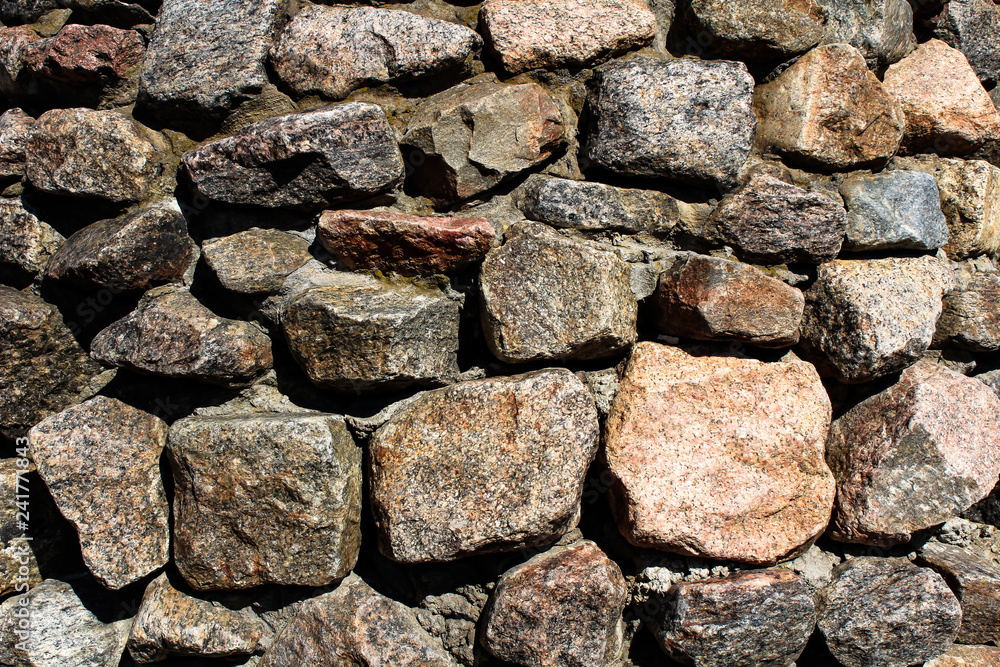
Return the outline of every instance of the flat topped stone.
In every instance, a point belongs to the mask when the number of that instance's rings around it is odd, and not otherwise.
[[[311,260],[312,256],[309,251],[310,243],[299,236],[273,229],[252,228],[229,236],[207,240],[202,245],[202,257],[222,286],[233,293],[254,295],[275,293],[279,290],[288,276]]]
[[[687,10],[689,20],[695,30],[704,31],[705,37],[699,36],[699,40],[710,41],[709,48],[714,56],[745,60],[764,60],[785,58],[805,51],[819,42],[824,34],[825,16],[818,3],[813,0],[744,0],[737,2],[722,0],[692,0]]]
[[[947,222],[941,208],[940,193],[932,175],[914,170],[894,170],[872,175],[855,175],[844,180],[839,188],[848,211],[845,249],[863,251],[894,249],[921,250],[936,250],[948,242],[949,234]]]

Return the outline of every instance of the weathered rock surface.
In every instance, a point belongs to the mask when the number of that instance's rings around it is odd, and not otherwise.
[[[309,249],[309,242],[298,236],[274,229],[254,228],[228,236],[212,239],[203,243],[201,251],[205,262],[225,289],[235,293],[252,295],[273,293],[279,289],[289,275],[312,259]]]
[[[0,595],[6,597],[18,591],[26,591],[42,582],[38,552],[44,554],[49,544],[38,544],[38,536],[28,535],[17,503],[29,494],[33,485],[41,485],[34,466],[18,467],[18,458],[0,459],[0,535]],[[32,537],[32,541],[20,540],[22,536]],[[43,515],[38,507],[39,518]]]
[[[6,25],[17,25],[39,21],[44,22],[44,16],[59,9],[68,14],[70,10],[77,11],[91,20],[120,27],[131,27],[138,24],[152,24],[154,20],[150,12],[139,4],[129,3],[122,0],[17,0],[0,5],[0,19]]]
[[[805,166],[842,170],[868,166],[881,166],[896,153],[904,133],[905,117],[901,106],[867,66],[861,53],[848,44],[832,44],[815,48],[797,61],[774,80],[757,88],[754,94],[754,103],[759,117],[758,144]]]
[[[24,272],[33,275],[42,271],[52,255],[65,241],[64,237],[49,225],[41,221],[29,210],[25,207],[21,198],[0,199],[0,268]]]
[[[625,176],[663,177],[685,182],[732,185],[750,152],[757,123],[752,106],[753,79],[743,64],[728,61],[668,60],[641,59],[610,64],[597,72],[588,102],[592,118],[584,154],[594,165]]]
[[[368,7],[332,7],[312,5],[299,12],[285,28],[271,52],[271,61],[279,78],[299,96],[315,94],[332,99],[342,99],[355,89],[370,84],[411,80],[441,72],[460,65],[482,45],[481,37],[468,28],[445,21],[428,18],[406,11]]]
[[[480,17],[491,51],[508,73],[515,74],[538,68],[552,69],[587,66],[605,58],[648,44],[656,32],[656,17],[643,0],[599,0],[581,5],[571,0],[543,0],[539,2],[525,3],[514,0],[489,0],[483,4]]]
[[[497,583],[486,617],[483,633],[483,645],[494,655],[506,661],[530,667],[545,667],[551,665],[590,665],[596,667],[612,664],[623,649],[623,630],[622,615],[627,595],[626,582],[618,565],[590,540],[584,540],[568,546],[560,546],[538,555],[506,572]]]
[[[841,183],[840,190],[848,211],[846,237],[844,245],[847,250],[864,251],[904,249],[909,250],[936,250],[948,242],[948,226],[942,211],[938,187],[932,176],[920,171],[895,170],[869,176],[862,174],[851,176]]]
[[[636,345],[608,418],[605,437],[607,463],[615,479],[614,506],[623,535],[636,546],[653,547],[681,554],[767,565],[803,552],[826,527],[834,497],[834,479],[824,460],[824,448],[831,415],[830,401],[813,366],[799,361],[772,363],[729,357],[695,357],[679,349],[646,342]]]
[[[799,657],[815,627],[817,615],[811,588],[802,578],[785,569],[769,569],[674,585],[665,595],[663,616],[653,627],[654,634],[665,652],[675,660],[698,667],[729,667],[733,665],[763,665],[788,666]]]
[[[940,573],[949,584],[961,603],[962,613],[962,623],[956,641],[965,644],[978,644],[997,643],[1000,638],[1000,568],[968,550],[935,542],[929,542],[920,550],[920,561]]]
[[[422,629],[412,611],[400,603],[379,594],[353,573],[335,590],[308,601],[278,635],[260,663],[260,667],[284,667],[291,665],[355,664],[370,667],[455,667],[457,663],[439,642]]]
[[[727,2],[723,0],[692,0],[687,10],[692,29],[706,32],[705,41],[711,40],[710,49],[715,56],[746,60],[784,59],[807,50],[819,42],[824,34],[824,14],[815,0],[749,0],[741,2]]]
[[[383,111],[375,105],[364,103],[347,103],[311,111],[262,120],[244,127],[236,136],[205,144],[185,154],[182,160],[183,169],[195,189],[208,199],[233,204],[249,204],[271,208],[315,210],[372,196],[392,189],[401,181],[403,174],[402,158],[392,130]]]
[[[139,102],[165,120],[198,117],[222,117],[245,100],[260,92],[268,81],[265,62],[284,4],[281,0],[266,0],[249,4],[236,0],[165,0],[157,14],[156,27],[147,52],[139,84]]]
[[[626,349],[636,341],[637,302],[630,288],[630,269],[617,255],[570,240],[539,223],[523,223],[508,232],[506,244],[487,255],[480,274],[480,289],[483,325],[490,350],[501,360],[512,363],[554,359],[590,360],[612,356]]]
[[[906,117],[906,127],[901,150],[908,153],[934,152],[943,155],[963,155],[971,153],[987,141],[1000,138],[1000,115],[963,54],[938,39],[921,44],[912,54],[887,69],[884,78],[885,86],[901,105]]]
[[[826,27],[823,43],[849,43],[863,54],[870,69],[877,70],[900,60],[915,48],[916,42],[913,32],[913,10],[907,0],[816,0],[827,14]]]
[[[90,359],[71,334],[58,310],[38,297],[0,285],[0,432],[9,437],[20,436],[42,419],[69,406],[94,377],[101,372],[101,367]]]
[[[1000,663],[1000,648],[992,646],[965,646],[955,643],[947,652],[936,658],[925,663],[925,667],[997,667]]]
[[[114,202],[137,202],[146,198],[161,175],[166,151],[166,143],[163,137],[122,114],[112,111],[95,111],[84,109],[55,109],[40,115],[29,136],[26,151],[26,178],[40,191],[57,195],[98,197]]]
[[[410,177],[414,185],[430,198],[442,202],[453,202],[470,198],[548,159],[564,141],[565,121],[559,108],[543,87],[533,83],[513,85],[483,81],[471,84],[462,84],[423,100],[409,120],[401,142],[422,154],[422,161]]]
[[[144,295],[134,312],[101,331],[92,341],[91,356],[98,361],[144,373],[197,380],[220,385],[239,386],[251,383],[271,367],[272,361],[270,341],[262,329],[250,323],[218,317],[185,290],[169,287],[152,289]]]
[[[397,562],[447,561],[473,553],[504,551],[550,544],[576,525],[585,472],[596,452],[598,441],[597,411],[589,391],[569,370],[551,369],[515,376],[468,381],[423,394],[400,410],[378,429],[369,444],[371,500],[383,553]]]
[[[922,361],[904,371],[896,384],[856,405],[833,423],[826,456],[838,482],[838,494],[829,533],[836,540],[886,546],[909,541],[914,533],[951,519],[990,493],[1000,477],[1000,399],[986,384],[932,363]]]
[[[228,600],[217,601],[192,596],[176,588],[164,573],[148,584],[131,628],[127,648],[133,659],[140,663],[155,663],[172,656],[229,657],[249,655],[264,652],[273,631],[247,605],[234,608],[227,606]]]
[[[34,125],[35,120],[18,107],[5,111],[0,117],[0,178],[4,179],[11,178],[19,179],[25,172],[26,152],[29,134]]]
[[[995,3],[984,0],[951,0],[945,4],[942,12],[934,18],[934,33],[937,38],[963,53],[984,86],[994,86],[1000,74],[1000,12]]]
[[[834,259],[840,251],[847,224],[847,214],[844,207],[825,194],[805,190],[766,173],[757,173],[743,186],[724,197],[710,217],[708,225],[701,233],[708,241],[732,247],[738,256],[748,261],[776,264],[788,262],[820,263]]]
[[[959,287],[944,298],[943,309],[935,334],[935,345],[951,345],[977,352],[992,352],[1000,350],[1000,314],[996,305],[1000,300],[1000,273],[956,271]]]
[[[175,482],[174,513],[174,558],[187,583],[199,590],[249,588],[264,584],[322,586],[346,577],[355,564],[360,546],[361,478],[361,450],[356,446],[341,417],[315,414],[270,414],[254,416],[189,417],[173,424],[170,431],[169,454]]]
[[[9,102],[13,107],[31,72],[27,66],[30,59],[30,55],[35,49],[34,45],[42,39],[37,33],[27,26],[0,27],[0,92]]]
[[[920,568],[902,559],[860,557],[847,561],[836,569],[834,581],[819,593],[817,600],[819,611],[818,627],[833,657],[845,667],[904,667],[929,660],[943,653],[951,646],[961,624],[961,607],[942,577],[931,570]]]
[[[942,311],[942,296],[955,287],[953,272],[948,265],[933,257],[924,256],[912,258],[899,257],[867,260],[837,260],[820,266],[816,281],[805,293],[806,304],[801,333],[809,353],[821,366],[821,370],[835,375],[844,382],[864,382],[902,370],[922,357],[932,341],[936,322]]]
[[[493,244],[495,233],[488,220],[482,218],[418,216],[395,212],[341,210],[323,212],[318,223],[318,237],[325,248],[352,269],[371,269],[387,272],[392,271],[407,276],[414,276],[456,272],[482,260]]]

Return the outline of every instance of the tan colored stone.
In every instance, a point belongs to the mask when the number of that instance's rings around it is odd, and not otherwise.
[[[966,646],[955,644],[944,654],[926,663],[923,667],[1000,667],[1000,648],[992,646]]]

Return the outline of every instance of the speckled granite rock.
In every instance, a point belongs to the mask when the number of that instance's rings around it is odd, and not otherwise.
[[[585,472],[596,452],[598,437],[597,413],[592,396],[570,370],[551,369],[515,376],[468,381],[423,394],[399,411],[377,430],[369,445],[371,500],[383,553],[398,562],[448,561],[472,553],[504,551],[550,544],[576,525]]]
[[[712,55],[743,60],[771,60],[784,59],[807,50],[819,42],[824,33],[824,14],[815,0],[745,0],[741,2],[728,2],[724,0],[692,0],[686,12],[692,30],[705,32],[705,37],[698,38],[709,42]]]
[[[422,158],[410,179],[421,192],[436,201],[445,203],[468,199],[548,159],[564,141],[565,121],[559,108],[543,87],[532,83],[512,85],[481,81],[470,84],[461,84],[422,101],[408,122],[401,143],[421,152]]]
[[[1000,568],[966,549],[929,541],[920,551],[920,562],[940,573],[949,584],[961,603],[962,613],[962,623],[956,641],[965,644],[978,644],[997,643],[1000,638]]]
[[[136,202],[145,199],[162,173],[167,145],[163,137],[122,114],[112,111],[95,111],[84,109],[55,109],[40,115],[29,136],[26,151],[26,174],[29,181],[42,192],[70,196],[93,196],[116,202]]]
[[[29,210],[25,207],[21,198],[0,199],[0,269],[19,271],[34,275],[42,271],[52,255],[65,241],[64,237],[49,225],[41,221]]]
[[[830,401],[813,367],[801,361],[770,363],[732,357],[695,357],[677,348],[645,342],[635,346],[607,421],[605,435],[607,464],[615,480],[613,502],[621,532],[633,544],[689,555],[767,565],[792,557],[805,550],[826,527],[834,497],[834,479],[824,460],[824,448],[831,415]]]
[[[895,250],[936,250],[947,243],[949,234],[946,220],[942,211],[938,187],[932,176],[920,171],[895,170],[873,175],[857,174],[844,180],[839,187],[848,211],[845,249],[856,251]]]
[[[107,588],[118,589],[139,580],[169,561],[169,510],[159,468],[160,455],[166,443],[167,425],[158,418],[114,399],[97,397],[43,420],[29,431],[29,446],[40,475],[64,516],[72,523],[79,536],[84,560],[94,577]]]
[[[637,59],[609,64],[596,73],[588,103],[592,118],[584,154],[594,165],[625,176],[660,177],[686,182],[732,185],[750,152],[757,123],[752,107],[753,80],[743,64],[723,61]]]
[[[392,189],[402,180],[403,163],[395,137],[383,111],[375,105],[364,103],[347,103],[311,111],[262,120],[245,127],[235,136],[206,144],[184,154],[182,168],[195,189],[208,199],[234,204],[249,204],[271,208],[315,210],[369,197]]]
[[[1000,12],[995,3],[985,0],[951,0],[945,4],[942,12],[934,18],[934,33],[937,38],[963,53],[982,83],[987,86],[995,85],[1000,74]]]
[[[310,243],[301,237],[278,230],[254,228],[228,236],[205,241],[202,246],[202,258],[224,288],[234,293],[251,295],[272,293],[280,289],[287,276],[312,259],[309,249]]]
[[[249,605],[233,607],[233,601],[224,598],[220,600],[205,599],[192,596],[175,587],[164,573],[148,584],[131,629],[126,647],[133,659],[140,664],[159,662],[170,656],[229,657],[243,656],[264,652],[273,632],[253,611]]]
[[[9,437],[21,436],[40,420],[69,406],[102,368],[88,357],[67,328],[58,310],[38,297],[0,285],[0,432]]]
[[[506,661],[529,667],[545,667],[557,665],[586,665],[597,667],[614,664],[623,649],[623,629],[622,615],[627,595],[626,582],[619,567],[594,542],[583,540],[570,545],[555,547],[507,571],[498,581],[487,610],[482,643],[494,655]]]
[[[955,644],[947,652],[932,660],[925,663],[924,667],[1000,667],[1000,648],[992,646],[966,646]]]
[[[556,359],[586,360],[604,358],[620,353],[636,341],[637,302],[630,286],[629,267],[614,254],[570,240],[539,223],[523,223],[508,232],[505,245],[487,255],[480,273],[480,289],[483,325],[489,347],[499,359],[511,363]]]
[[[405,276],[427,275],[460,271],[483,259],[494,242],[495,232],[489,221],[483,218],[418,216],[395,212],[341,210],[324,212],[320,217],[317,230],[322,245],[353,270],[373,269],[385,272],[393,271]]]
[[[992,352],[1000,350],[1000,314],[996,305],[1000,299],[1000,273],[956,271],[959,287],[944,298],[942,314],[938,322],[934,340],[935,346],[951,345],[977,352]]]
[[[460,65],[483,45],[481,38],[469,28],[445,21],[428,18],[406,11],[368,7],[332,7],[311,5],[299,12],[285,28],[271,51],[271,62],[280,79],[299,96],[317,94],[332,99],[342,99],[355,89],[370,84],[411,80],[441,72]]]
[[[511,0],[488,0],[482,6],[480,20],[491,51],[508,73],[515,74],[538,68],[552,69],[587,66],[605,58],[647,44],[653,39],[656,29],[656,17],[643,0],[598,0],[582,4],[569,0],[544,0],[528,3]]]
[[[772,81],[757,88],[754,94],[754,104],[759,117],[758,140],[761,145],[805,166],[842,170],[868,166],[880,166],[896,153],[904,133],[905,119],[903,109],[877,77],[868,70],[862,54],[852,46],[845,44],[831,44],[813,49]]]
[[[913,11],[907,0],[816,0],[827,14],[826,27],[822,43],[849,43],[863,54],[870,69],[875,70],[899,61],[915,48]]]
[[[335,590],[307,601],[275,639],[273,644],[261,660],[259,667],[286,667],[290,665],[314,665],[355,664],[370,667],[456,667],[456,663],[440,643],[421,628],[412,611],[400,603],[379,594],[353,573]]]
[[[825,194],[808,191],[764,173],[757,173],[743,186],[724,197],[710,217],[708,225],[701,233],[711,242],[732,247],[738,256],[748,261],[776,264],[788,262],[821,263],[835,258],[839,253],[847,224],[847,214],[844,207]]]
[[[260,92],[268,81],[265,60],[285,4],[282,0],[266,0],[249,4],[238,0],[165,0],[157,13],[156,26],[143,66],[139,87],[139,102],[168,122],[178,118],[207,117],[222,117],[245,100]]]
[[[6,111],[0,116],[0,178],[4,179],[11,178],[19,179],[25,172],[26,152],[28,136],[36,120],[19,108],[14,108]]]
[[[178,569],[190,585],[199,590],[251,588],[263,584],[322,586],[346,577],[356,562],[360,545],[361,481],[361,453],[340,416],[290,413],[249,416],[189,417],[171,426],[168,452],[175,480],[174,515],[174,556]]]
[[[817,616],[812,591],[804,580],[790,571],[776,568],[675,585],[666,593],[662,615],[653,626],[653,632],[665,652],[675,660],[698,667],[730,667],[750,664],[771,667],[788,667],[799,657],[814,629]]]
[[[865,260],[838,260],[819,266],[817,281],[805,292],[806,304],[801,333],[809,355],[821,366],[821,371],[835,375],[844,382],[864,382],[899,371],[916,362],[926,351],[932,341],[936,322],[942,311],[942,296],[955,287],[954,276],[948,265],[933,257],[924,256],[911,258],[900,257]]]
[[[1000,115],[963,54],[938,39],[921,44],[912,54],[888,68],[884,77],[885,87],[901,104],[906,117],[906,128],[901,148],[906,153],[934,152],[943,155],[967,155],[987,141],[1000,139]]]
[[[131,369],[138,372],[177,378],[184,378],[228,386],[240,386],[251,383],[271,367],[272,359],[270,341],[264,331],[251,323],[218,317],[185,290],[169,286],[151,290],[144,295],[134,312],[101,331],[92,341],[91,354],[93,358],[107,364]]]
[[[745,342],[764,347],[788,347],[798,342],[804,299],[800,291],[752,266],[702,255],[686,254],[676,258],[660,276],[654,298],[657,311],[656,323],[658,330],[666,334],[703,340],[724,340]]]
[[[961,624],[961,607],[941,576],[931,570],[917,567],[903,559],[860,557],[847,561],[836,569],[834,581],[819,593],[817,603],[819,610],[818,628],[833,656],[844,667],[904,667],[932,659],[943,653],[951,646]]]
[[[909,541],[914,533],[953,518],[990,493],[1000,477],[1000,400],[992,390],[979,381],[923,360],[904,371],[896,384],[851,408],[833,423],[826,457],[838,481],[838,494],[829,533],[836,540],[885,546]]]
[[[18,26],[14,27],[0,27],[0,92],[12,107],[17,104],[30,77],[29,54],[37,51],[33,45],[43,40],[40,35],[27,26]]]

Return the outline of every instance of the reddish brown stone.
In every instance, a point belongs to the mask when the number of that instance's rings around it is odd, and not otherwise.
[[[1000,667],[1000,648],[992,646],[966,646],[955,644],[944,654],[926,663],[923,667]]]
[[[352,269],[374,269],[382,271],[393,271],[408,276],[455,272],[483,259],[493,243],[496,232],[485,218],[437,217],[425,217],[395,212],[383,212],[348,210],[325,211],[318,222],[318,234],[322,245]]]
[[[28,134],[34,124],[34,119],[18,107],[4,112],[0,119],[0,177],[22,177],[25,172],[26,150]]]
[[[89,84],[105,79],[120,79],[125,77],[141,63],[145,50],[143,40],[136,31],[123,30],[105,25],[82,25],[72,24],[64,27],[54,37],[34,45],[40,52],[31,64],[34,74],[56,81],[75,84]]]

